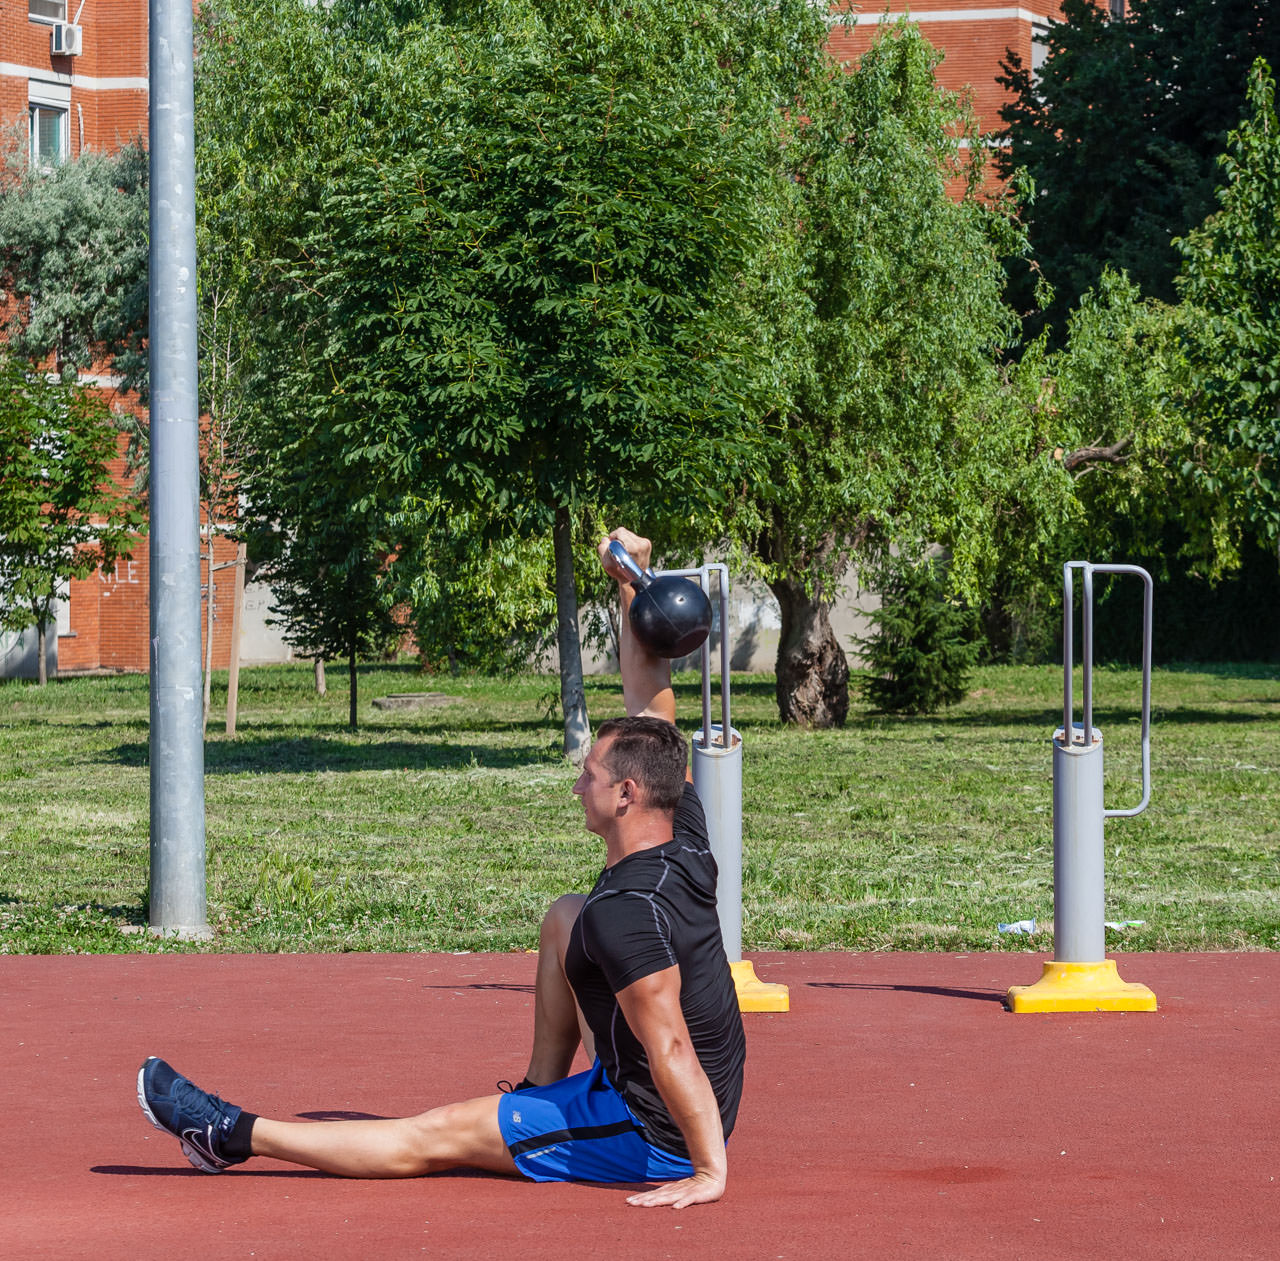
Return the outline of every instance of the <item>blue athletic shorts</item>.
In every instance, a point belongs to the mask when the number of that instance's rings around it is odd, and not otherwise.
[[[694,1168],[687,1159],[664,1152],[644,1140],[641,1127],[620,1094],[610,1084],[598,1059],[592,1069],[546,1086],[533,1087],[499,1096],[498,1117],[501,1134],[520,1173],[535,1181],[584,1181],[609,1183],[662,1182],[691,1177]]]

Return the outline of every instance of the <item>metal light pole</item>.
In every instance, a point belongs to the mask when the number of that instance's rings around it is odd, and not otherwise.
[[[194,127],[193,27],[191,0],[149,0],[150,303],[149,349],[151,393],[150,420],[150,926],[155,934],[209,937],[206,906],[201,664],[201,604],[199,519]]]

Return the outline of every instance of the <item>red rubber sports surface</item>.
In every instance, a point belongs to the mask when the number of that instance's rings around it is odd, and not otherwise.
[[[457,1258],[961,1258],[1274,1258],[1280,1255],[1280,954],[1118,955],[1121,978],[1150,985],[1161,1004],[1156,1014],[1009,1015],[999,1002],[1008,986],[1038,980],[1043,955],[788,954],[755,956],[759,978],[791,985],[790,1014],[748,1017],[747,1084],[739,1127],[730,1144],[730,1190],[719,1204],[682,1211],[630,1209],[618,1187],[538,1185],[466,1172],[385,1184],[348,1182],[262,1160],[213,1178],[190,1169],[174,1141],[147,1125],[133,1097],[136,1068],[153,1053],[232,1101],[275,1116],[396,1115],[480,1093],[523,1073],[532,1016],[532,955],[6,957],[0,960],[0,1037],[5,1075],[0,1130],[0,1256],[18,1258],[331,1258],[435,1256]]]

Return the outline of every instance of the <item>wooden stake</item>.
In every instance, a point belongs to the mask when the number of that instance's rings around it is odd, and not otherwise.
[[[226,736],[234,736],[236,732],[238,701],[238,682],[240,662],[241,618],[244,595],[246,554],[246,544],[241,542],[237,545],[231,636],[226,723]]]

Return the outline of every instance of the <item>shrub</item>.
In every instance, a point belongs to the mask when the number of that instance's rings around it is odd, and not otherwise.
[[[861,683],[863,695],[878,712],[928,714],[962,700],[978,651],[975,613],[947,595],[945,562],[927,556],[915,561],[897,558],[885,563],[877,582],[882,602],[880,609],[870,615],[875,630],[859,643],[869,674]]]

